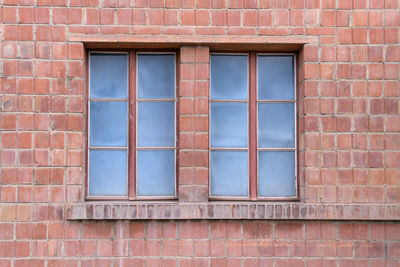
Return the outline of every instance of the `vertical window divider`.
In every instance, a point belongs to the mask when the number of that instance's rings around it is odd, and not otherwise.
[[[250,72],[249,81],[249,178],[250,200],[257,200],[257,97],[256,93],[257,85],[257,74],[256,52],[249,52],[249,74]]]
[[[136,68],[136,54],[134,51],[130,51],[129,54],[129,100],[129,133],[130,133],[128,138],[129,142],[129,148],[128,155],[129,159],[128,172],[128,197],[130,201],[136,198],[136,129]]]

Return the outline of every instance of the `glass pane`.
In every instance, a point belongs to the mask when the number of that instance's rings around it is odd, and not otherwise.
[[[258,146],[262,148],[293,147],[295,146],[295,133],[294,110],[294,103],[258,103]]]
[[[239,100],[243,100],[247,99],[248,77],[248,59],[247,55],[211,55],[211,99]]]
[[[127,146],[127,118],[128,120],[127,111],[127,102],[122,102],[90,101],[90,145],[93,146],[106,147],[119,146]]]
[[[211,103],[211,147],[247,147],[248,126],[247,125],[247,103]]]
[[[139,150],[137,153],[137,194],[140,196],[171,196],[175,195],[175,150]]]
[[[175,115],[174,102],[139,102],[138,105],[138,146],[141,147],[175,147]]]
[[[121,99],[123,98],[127,98],[127,94],[128,66],[128,59],[127,54],[98,54],[92,53],[90,56],[90,98],[117,98]]]
[[[248,196],[248,155],[247,151],[211,151],[211,188],[211,196]]]
[[[127,196],[127,150],[90,150],[89,159],[89,196]]]
[[[282,99],[280,100],[294,99],[294,63],[293,56],[273,56],[260,55],[258,58],[258,99],[265,100],[273,100]]]
[[[260,151],[258,154],[258,161],[259,165],[258,170],[258,194],[262,197],[292,197],[296,196],[295,161],[295,152],[291,151]]]
[[[138,69],[137,73],[138,77],[138,99],[171,99],[175,98],[175,56],[172,54],[139,54],[137,58],[138,62]]]

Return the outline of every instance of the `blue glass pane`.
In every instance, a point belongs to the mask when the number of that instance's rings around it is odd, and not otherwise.
[[[175,195],[175,150],[139,150],[137,153],[137,194],[140,196],[171,196]]]
[[[258,146],[262,148],[293,147],[295,146],[295,133],[294,110],[294,103],[258,103]]]
[[[175,56],[172,54],[139,54],[137,58],[138,62],[137,64],[138,68],[137,72],[138,82],[138,99],[171,99],[175,98]]]
[[[122,102],[90,101],[90,145],[93,146],[103,147],[122,146],[127,146],[127,123],[128,118],[127,113],[127,102]]]
[[[211,99],[234,100],[243,100],[247,99],[248,91],[248,59],[247,55],[211,55]]]
[[[127,150],[90,150],[89,159],[89,196],[127,196]]]
[[[260,151],[258,154],[258,194],[262,197],[292,197],[296,196],[295,162],[295,152],[291,151]]]
[[[248,126],[247,125],[247,103],[211,103],[211,147],[247,147]]]
[[[141,147],[157,146],[158,147],[175,147],[175,115],[174,102],[139,102],[138,105],[138,146]]]
[[[211,158],[210,166],[211,170],[211,196],[248,196],[248,155],[247,151],[211,151]]]
[[[128,75],[128,58],[127,54],[98,54],[92,53],[90,56],[90,97],[93,98],[127,98],[128,93],[127,89]]]
[[[282,99],[280,100],[294,99],[294,61],[293,56],[271,56],[261,55],[257,57],[258,61],[258,67],[257,71],[258,79],[258,99],[267,100],[273,100]]]

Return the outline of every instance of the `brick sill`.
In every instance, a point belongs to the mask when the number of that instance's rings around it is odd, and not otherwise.
[[[246,202],[240,203],[222,202],[194,203],[127,203],[121,202],[119,203],[90,202],[81,204],[67,204],[66,209],[66,220],[190,220],[196,220],[200,219],[209,220],[219,220],[223,219],[236,220],[372,220],[376,221],[383,220],[400,220],[400,205],[380,204],[309,204],[289,202],[283,203],[250,203]]]

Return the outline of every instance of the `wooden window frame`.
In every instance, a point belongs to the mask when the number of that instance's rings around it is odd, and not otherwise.
[[[248,146],[246,150],[248,151],[248,187],[249,193],[247,197],[237,196],[215,196],[211,195],[211,150],[211,136],[209,139],[209,172],[208,174],[209,188],[208,192],[210,200],[225,201],[300,201],[299,190],[299,157],[298,140],[299,136],[298,121],[298,87],[297,89],[298,80],[297,53],[269,53],[253,51],[240,51],[236,52],[218,51],[210,51],[210,59],[213,54],[220,55],[248,55],[248,97],[247,101],[240,101],[248,103]],[[257,72],[257,55],[289,55],[293,56],[294,94],[294,100],[286,101],[279,100],[275,101],[261,101],[264,102],[273,102],[278,103],[287,102],[294,103],[295,143],[294,149],[284,149],[295,152],[294,168],[295,172],[295,191],[296,195],[292,197],[258,197],[258,159],[257,155],[259,150],[257,138],[258,130],[258,104],[259,102],[257,94],[258,85]],[[211,93],[209,95],[209,110],[211,114],[211,103],[216,101],[211,99]],[[209,120],[209,134],[211,134],[211,120]],[[279,148],[270,150],[278,151],[283,150]],[[211,77],[211,66],[210,68],[210,79]],[[211,92],[211,84],[209,90]]]
[[[179,91],[178,74],[179,55],[178,51],[169,49],[161,49],[157,50],[151,49],[136,49],[132,50],[122,49],[117,50],[113,49],[95,49],[91,50],[87,50],[85,55],[86,59],[86,109],[87,113],[86,128],[86,164],[85,195],[85,199],[89,201],[118,200],[178,200],[178,192],[179,178],[178,174],[179,168],[178,156],[179,150],[178,134],[179,130],[178,112],[179,108]],[[90,116],[89,112],[90,96],[90,53],[119,53],[128,55],[128,95],[127,99],[128,105],[128,124],[127,133],[128,137],[127,152],[128,169],[127,180],[127,196],[97,196],[89,195],[89,151],[90,147],[89,142],[89,134]],[[173,54],[175,57],[175,96],[174,100],[175,112],[175,146],[170,149],[175,149],[175,194],[172,196],[137,196],[136,175],[137,167],[136,163],[137,145],[137,102],[141,100],[137,100],[137,58],[138,54]],[[172,101],[172,99],[166,99],[165,101]],[[162,147],[155,149],[166,149]]]

